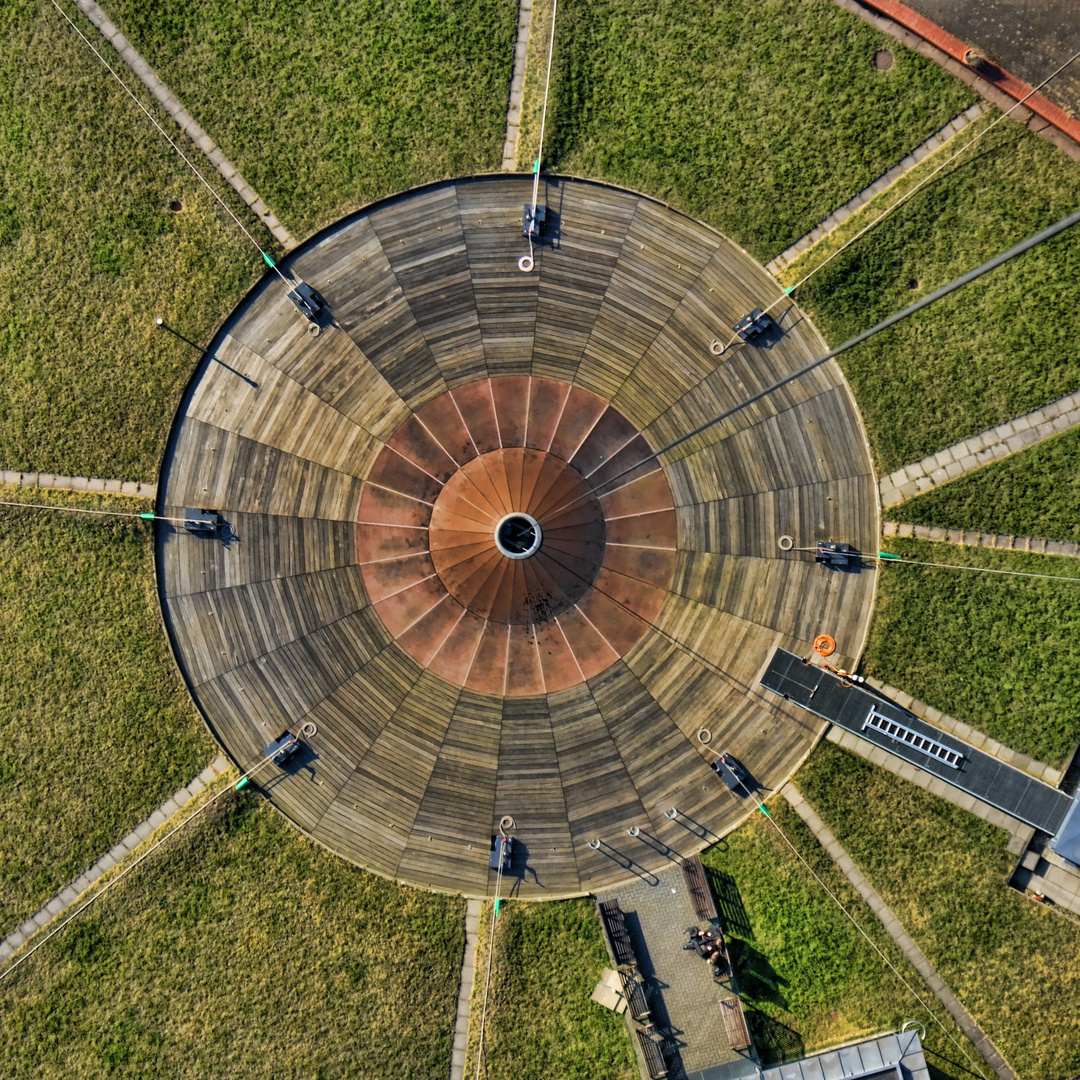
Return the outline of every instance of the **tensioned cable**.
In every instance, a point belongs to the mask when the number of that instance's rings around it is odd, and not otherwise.
[[[546,120],[546,113],[549,91],[554,42],[557,7],[557,0],[553,0],[551,28],[543,102],[539,143],[533,171],[534,175],[531,215],[527,238],[529,245],[529,255],[518,261],[519,269],[527,272],[532,270],[534,264],[534,251],[533,236],[536,224],[536,214]]]
[[[486,1021],[486,1014],[491,977],[494,943],[495,924],[499,905],[499,895],[503,870],[503,854],[500,846],[496,883],[492,905],[492,913],[489,937],[486,974],[479,1032],[477,1052],[476,1080],[479,1080],[480,1073],[483,1061],[483,1049]]]
[[[987,1078],[975,1060],[945,1026],[923,998],[910,984],[885,953],[863,928],[841,901],[816,872],[768,812],[763,810],[764,815],[784,841],[829,897],[833,900],[856,929],[871,946],[907,990],[924,1009],[934,1022],[967,1059],[980,1077]],[[736,780],[752,801],[758,802],[740,779]],[[759,802],[759,809],[764,805]]]
[[[120,511],[96,510],[65,506],[24,502],[0,500],[0,506],[42,509],[56,512],[138,519],[156,521],[165,521],[183,524],[187,524],[184,519],[161,516],[151,513],[140,513]]]
[[[903,558],[895,556],[884,557],[885,556],[859,556],[863,559],[876,559],[880,564],[897,563],[904,563],[914,565],[1003,575],[1010,576],[1045,579],[1080,583],[1080,576],[1076,577],[1064,575],[1057,575],[973,566],[958,564],[948,564]],[[1044,554],[1038,553],[1021,552],[1021,554]]]
[[[37,942],[25,953],[18,958],[0,973],[0,980],[7,977],[53,937],[62,931],[76,918],[85,911],[118,882],[124,878],[148,857],[179,831],[184,828],[228,793],[236,790],[236,785],[226,787],[183,821],[179,823],[109,881],[98,891]],[[237,783],[238,785],[274,760],[269,756],[242,774]]]
[[[977,133],[962,146],[918,182],[878,216],[850,238],[840,247],[807,273],[793,285],[786,288],[779,297],[762,310],[767,314],[789,295],[795,292],[812,277],[893,212],[908,201],[940,173],[1042,89],[1080,56],[1079,50],[1049,76],[986,127]],[[725,352],[740,338],[735,334],[725,345],[721,352]]]
[[[586,476],[586,491],[553,510],[551,514],[560,513],[573,506],[640,468],[647,461],[658,458],[708,430],[724,422],[743,410],[883,331],[891,327],[973,281],[1051,238],[1080,223],[1080,211],[1077,211],[991,259],[898,312],[879,322],[816,359],[811,361],[662,447],[653,451],[597,486],[590,485]]]
[[[78,26],[55,0],[49,1],[70,25],[158,131],[227,213],[259,252],[267,266],[274,270],[285,284],[291,288],[292,284],[277,266],[275,261],[269,256],[239,218],[172,139],[153,115],[126,84]]]

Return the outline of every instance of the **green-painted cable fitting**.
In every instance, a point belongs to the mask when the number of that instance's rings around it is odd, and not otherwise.
[[[245,788],[250,783],[249,778],[245,776],[240,779],[236,784],[234,788],[235,791],[239,791]]]
[[[265,251],[261,252],[263,260],[269,268],[276,268],[276,263]]]
[[[898,560],[900,556],[890,553],[883,551],[879,551],[878,558],[884,560]]]
[[[788,287],[783,290],[785,295],[789,295],[795,290],[796,286],[792,286]]]
[[[141,513],[139,515],[139,519],[151,521],[155,520],[155,514],[151,512]]]

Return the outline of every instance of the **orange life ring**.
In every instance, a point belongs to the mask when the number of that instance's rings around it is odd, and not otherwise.
[[[832,637],[826,634],[823,634],[816,637],[813,643],[813,648],[815,652],[822,656],[829,656],[836,650],[836,642]]]

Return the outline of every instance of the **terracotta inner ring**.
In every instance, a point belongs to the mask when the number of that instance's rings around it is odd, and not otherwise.
[[[429,526],[429,547],[435,569],[446,590],[473,614],[491,621],[514,624],[537,623],[552,619],[573,607],[592,585],[603,563],[605,548],[605,515],[585,479],[571,465],[551,454],[530,448],[507,448],[486,453],[469,461],[447,481],[434,505]],[[544,477],[524,500],[510,492],[511,514],[505,514],[490,497],[494,478],[507,475]]]

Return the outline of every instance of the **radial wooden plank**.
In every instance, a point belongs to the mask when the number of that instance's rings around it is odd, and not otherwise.
[[[237,761],[250,766],[282,730],[304,733],[293,765],[266,769],[259,786],[297,825],[331,849],[369,869],[424,887],[491,896],[488,846],[508,815],[517,856],[501,892],[542,899],[616,885],[634,871],[657,871],[743,820],[754,804],[731,793],[708,768],[718,747],[736,754],[765,787],[779,786],[819,737],[821,722],[757,689],[755,677],[777,643],[804,652],[821,629],[836,636],[844,665],[857,661],[873,596],[873,572],[839,576],[777,546],[779,537],[843,539],[869,552],[877,541],[876,485],[856,411],[837,368],[827,364],[713,425],[710,421],[823,353],[821,336],[787,298],[773,310],[783,331],[760,348],[738,346],[718,357],[709,346],[746,310],[782,296],[764,270],[717,233],[639,195],[578,180],[542,180],[548,219],[531,274],[520,271],[522,208],[532,195],[529,178],[495,177],[443,183],[382,202],[337,224],[291,253],[281,272],[313,284],[329,304],[318,335],[287,300],[282,279],[270,273],[231,316],[199,366],[179,411],[159,483],[159,512],[178,518],[187,506],[219,509],[231,530],[216,541],[160,525],[156,549],[164,615],[184,674],[214,731]],[[529,506],[554,519],[543,558],[554,559],[591,519],[581,475],[599,489],[603,562],[573,607],[549,619],[542,559],[485,576],[456,618],[446,620],[428,521],[445,486],[470,467],[477,471],[456,509]],[[445,561],[445,568],[473,566],[481,547]]]

